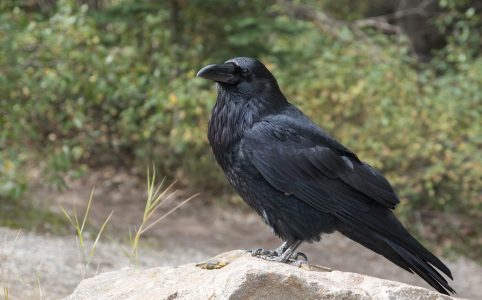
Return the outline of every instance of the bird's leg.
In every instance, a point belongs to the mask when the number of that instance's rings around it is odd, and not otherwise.
[[[285,252],[289,245],[289,242],[288,241],[284,241],[278,248],[274,250],[277,254],[277,256],[280,256]]]
[[[293,264],[291,263],[299,264],[303,263],[303,261],[302,261],[297,258],[301,257],[304,258],[304,262],[308,260],[307,259],[306,255],[300,252],[295,252],[295,251],[299,246],[302,242],[301,240],[293,240],[285,243],[279,248],[276,250],[282,250],[278,256],[274,257],[266,258],[272,261],[275,261],[284,263],[288,263]]]
[[[302,242],[301,240],[294,240],[289,243],[285,250],[280,256],[275,259],[276,261],[285,263],[289,261],[292,257],[294,255],[295,261],[299,254],[299,253],[294,254],[294,252],[299,246]],[[302,255],[305,257],[306,257],[304,254]]]

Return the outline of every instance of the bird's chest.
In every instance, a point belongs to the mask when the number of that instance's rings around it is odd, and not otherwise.
[[[213,109],[210,121],[208,127],[208,138],[214,155],[218,163],[223,169],[231,183],[235,172],[237,171],[243,158],[240,152],[240,144],[245,131],[250,129],[254,122],[253,114],[247,102],[234,101],[218,101]]]
[[[249,130],[259,119],[258,107],[246,100],[242,101],[233,98],[229,99],[219,99],[213,109],[210,121],[208,127],[208,138],[214,155],[216,160],[223,170],[227,179],[244,200],[249,204],[259,197],[255,194],[260,188],[261,176],[249,159],[249,149],[242,149],[242,142],[245,132]]]
[[[260,184],[264,181],[261,175],[251,162],[248,151],[242,148],[241,143],[234,143],[227,147],[213,147],[213,152],[218,163],[221,167],[228,181],[248,204],[256,197],[255,192],[259,190]]]

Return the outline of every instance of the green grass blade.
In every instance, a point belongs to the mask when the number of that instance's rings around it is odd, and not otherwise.
[[[102,225],[97,235],[90,252],[89,253],[89,263],[95,252],[97,244],[107,224],[112,216],[114,211],[112,210],[107,218]]]
[[[93,196],[95,189],[95,187],[93,187],[91,191],[87,206],[85,212],[81,228],[81,230],[79,231],[83,232],[83,230],[85,227],[86,221],[88,217],[91,208],[91,204],[92,202]]]

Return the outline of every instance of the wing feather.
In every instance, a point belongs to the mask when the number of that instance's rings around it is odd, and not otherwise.
[[[260,172],[272,185],[285,192],[289,193],[302,183],[310,186],[298,187],[314,189],[319,195],[319,202],[330,202],[337,198],[351,207],[355,206],[363,210],[370,204],[376,203],[389,208],[393,208],[400,202],[388,181],[378,172],[369,165],[358,160],[355,154],[322,132],[318,133],[311,128],[303,128],[284,119],[260,122],[245,134],[241,148],[251,157],[253,163]],[[312,203],[311,205],[320,207],[326,204]]]

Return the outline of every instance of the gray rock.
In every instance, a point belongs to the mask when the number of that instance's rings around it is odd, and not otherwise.
[[[127,269],[105,273],[82,281],[71,295],[65,299],[71,300],[94,299],[244,299],[389,299],[399,300],[403,299],[418,300],[455,299],[433,291],[400,283],[358,274],[330,270],[322,267],[305,264],[297,266],[271,262],[252,257],[244,251],[236,250],[219,255],[205,262],[198,264],[189,264],[176,267],[158,267],[145,270]]]

